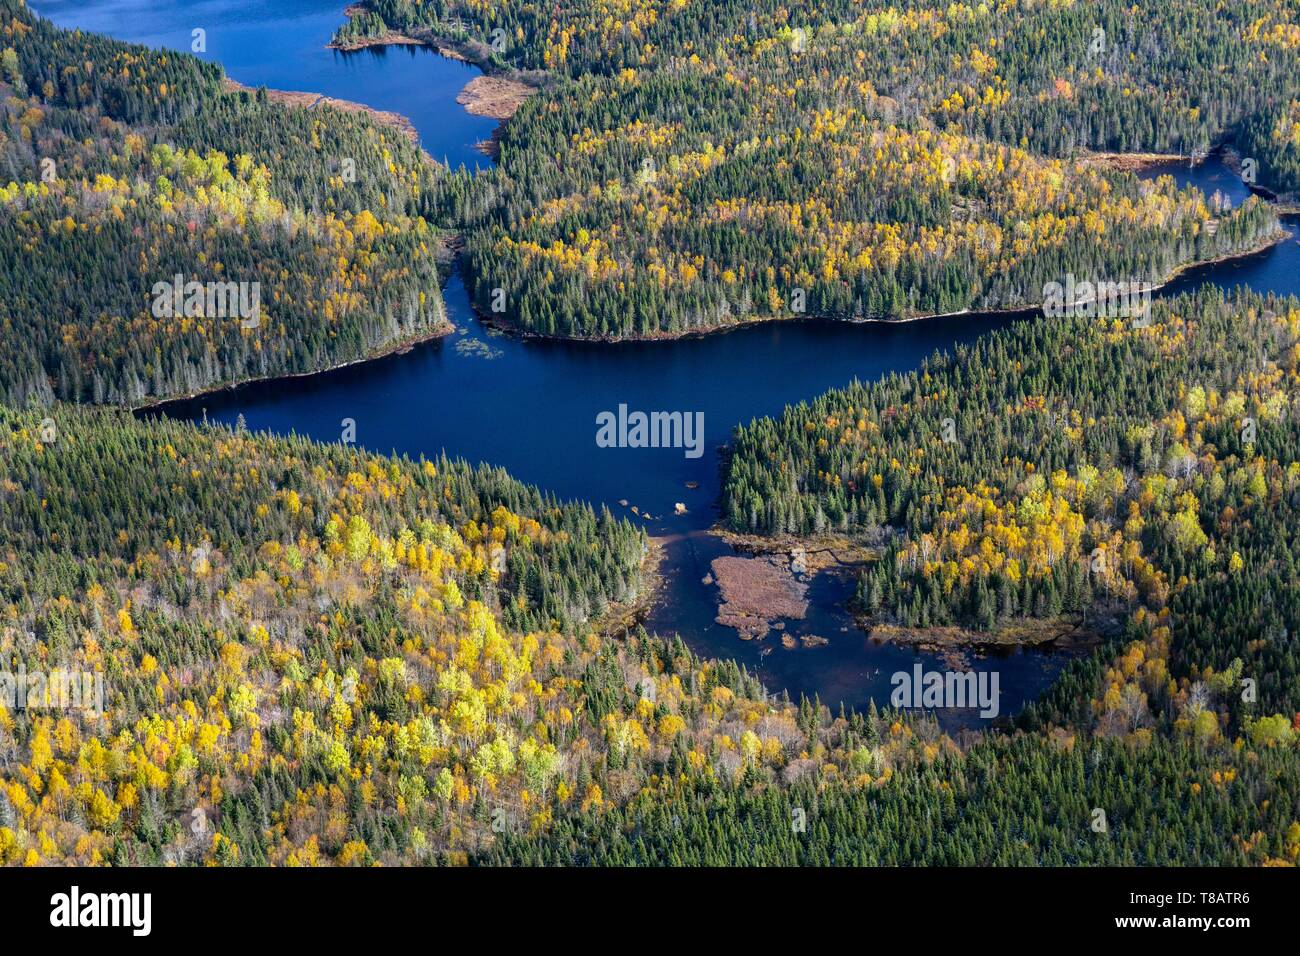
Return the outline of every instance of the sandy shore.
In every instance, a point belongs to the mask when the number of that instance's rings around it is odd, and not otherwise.
[[[1183,154],[1141,153],[1118,153],[1088,152],[1080,155],[1077,160],[1087,165],[1095,165],[1123,171],[1138,172],[1151,166],[1175,162],[1187,162],[1192,158]]]
[[[510,119],[526,99],[538,91],[536,87],[502,76],[482,75],[472,79],[456,97],[456,102],[464,107],[470,114],[504,121]]]
[[[424,45],[422,41],[395,31],[391,31],[379,37],[365,37],[347,41],[335,41],[327,44],[327,49],[334,49],[343,52],[353,52],[369,48],[396,45]]]
[[[315,108],[322,105],[343,111],[365,113],[380,123],[398,131],[414,144],[419,145],[418,133],[410,120],[401,114],[379,110],[355,102],[313,93],[267,89],[267,97],[271,101],[308,109]],[[255,90],[226,76],[223,87],[228,91],[254,93]]]

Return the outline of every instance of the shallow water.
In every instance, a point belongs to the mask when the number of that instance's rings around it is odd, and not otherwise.
[[[734,630],[716,624],[717,587],[703,582],[712,559],[731,550],[712,533],[720,488],[719,453],[736,426],[849,382],[913,369],[927,356],[1014,321],[1005,315],[968,315],[897,324],[808,322],[769,323],[705,337],[667,342],[614,344],[547,342],[493,334],[474,319],[460,277],[452,275],[444,294],[458,334],[377,361],[303,379],[255,384],[167,406],[162,414],[233,424],[241,414],[250,428],[338,441],[344,418],[355,421],[357,443],[377,452],[456,456],[503,466],[520,479],[569,497],[606,505],[663,539],[663,586],[646,626],[666,635],[678,631],[694,650],[709,657],[734,657],[762,677],[769,688],[855,706],[888,701],[891,674],[921,660],[927,668],[945,668],[936,655],[872,643],[843,609],[854,587],[848,574],[823,573],[811,581],[807,619],[786,622],[788,634],[828,637],[826,646],[786,649],[775,634],[762,641],[741,642]],[[221,61],[234,78],[251,85],[319,92],[407,115],[432,156],[479,168],[488,162],[472,145],[490,136],[494,121],[468,116],[453,98],[477,70],[412,46],[344,55],[323,47],[342,18],[340,0],[129,2],[46,0],[33,6],[56,21],[154,45],[188,50],[193,27],[207,29],[208,57]],[[691,459],[680,449],[604,449],[595,444],[597,414],[628,410],[704,413],[703,455]],[[1300,245],[1294,235],[1283,244],[1244,260],[1192,270],[1170,285],[1169,294],[1208,283],[1300,294]],[[1000,672],[1003,714],[1017,710],[1049,685],[1069,655],[1040,650],[1013,650],[970,660],[975,670]],[[1241,202],[1248,190],[1226,167],[1213,160],[1195,168],[1179,162],[1149,170]],[[979,722],[968,712],[948,717],[948,723]]]
[[[233,79],[250,86],[322,94],[405,115],[413,122],[429,155],[452,166],[485,167],[492,161],[474,145],[489,138],[497,121],[468,114],[453,100],[467,82],[479,73],[477,68],[416,46],[392,46],[347,53],[326,49],[335,29],[344,22],[344,0],[50,0],[37,0],[28,6],[59,25],[107,34],[127,41],[191,52],[194,29],[205,32],[206,51],[195,55],[222,64]]]

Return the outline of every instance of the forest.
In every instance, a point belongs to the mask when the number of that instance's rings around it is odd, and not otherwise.
[[[1123,642],[1088,660],[1007,731],[949,738],[930,719],[886,711],[837,714],[820,702],[775,697],[734,663],[698,660],[680,641],[605,632],[606,611],[638,599],[645,532],[602,511],[554,500],[490,467],[374,456],[349,447],[63,406],[52,411],[0,409],[0,640],[5,666],[101,672],[108,691],[100,714],[0,703],[0,860],[8,864],[405,865],[763,863],[1294,863],[1300,850],[1296,746],[1291,720],[1267,711],[1285,695],[1266,683],[1260,706],[1243,711],[1234,702],[1236,667],[1220,673],[1170,660],[1170,610],[1132,615]],[[1259,648],[1249,655],[1251,673],[1274,658]]]
[[[431,199],[439,172],[408,139],[362,114],[321,106],[310,110],[272,101],[265,92],[230,88],[219,68],[189,56],[56,28],[14,0],[0,0],[0,288],[0,399],[21,406],[28,398],[132,405],[254,378],[308,372],[358,359],[446,328],[436,253],[442,244]],[[260,300],[257,316],[232,319],[198,303],[179,314],[157,315],[154,287],[179,275],[187,282],[255,284]]]
[[[341,36],[393,31],[487,44],[494,66],[547,70],[557,81],[526,103],[502,132],[500,164],[473,190],[453,190],[454,217],[464,226],[477,306],[545,336],[613,338],[674,335],[756,320],[794,317],[887,318],[1037,305],[1045,284],[1067,273],[1160,283],[1181,265],[1258,247],[1277,231],[1270,209],[1217,209],[1166,181],[1146,185],[1096,159],[1099,152],[1201,155],[1228,143],[1250,152],[1258,183],[1285,195],[1300,187],[1300,25],[1292,3],[1252,0],[1228,7],[1199,0],[943,4],[811,0],[795,3],[584,0],[550,7],[520,0],[489,4],[468,0],[373,0]]]
[[[1158,686],[1174,679],[1246,669],[1266,710],[1300,713],[1300,661],[1291,632],[1298,617],[1296,563],[1300,524],[1300,366],[1300,302],[1210,290],[1156,302],[1150,323],[1078,317],[1022,322],[925,364],[917,373],[849,386],[738,429],[724,491],[725,518],[737,529],[805,534],[832,530],[883,537],[879,558],[860,576],[859,609],[872,620],[916,628],[960,624],[988,632],[1025,617],[1156,618],[1158,639],[1132,663],[1139,677]],[[1240,700],[1228,708],[1244,720]]]
[[[968,628],[989,634],[1027,621],[1068,623],[1098,636],[1037,702],[981,731],[946,732],[926,714],[774,694],[735,661],[698,658],[679,636],[651,635],[628,620],[649,596],[653,541],[627,519],[523,485],[498,468],[131,414],[120,407],[231,382],[347,362],[443,327],[437,253],[449,229],[463,230],[475,294],[486,312],[499,288],[514,322],[555,336],[648,336],[793,313],[849,318],[1029,304],[1046,281],[1073,275],[1156,281],[1184,263],[1253,248],[1278,228],[1267,203],[1228,204],[1114,169],[1092,151],[1196,152],[1231,141],[1259,158],[1262,185],[1294,191],[1299,164],[1295,9],[1281,2],[898,4],[586,0],[547,7],[515,0],[372,0],[340,38],[427,31],[500,46],[498,68],[545,69],[556,78],[506,126],[497,170],[454,175],[365,113],[291,106],[232,85],[201,60],[51,27],[14,0],[0,0],[0,656],[0,865],[1294,865],[1300,858],[1300,570],[1300,300],[1207,290],[1156,301],[1149,316],[1071,314],[1016,323],[911,372],[840,389],[737,429],[725,464],[722,517],[738,533],[870,541],[854,604],[866,627]],[[182,279],[259,284],[258,322],[158,307],[157,284]],[[49,684],[19,696],[14,676],[92,673],[104,686],[103,707],[59,708]]]
[[[885,621],[920,628],[951,622],[993,631],[1028,615],[1071,620],[1104,634],[1097,648],[1072,662],[1047,694],[993,732],[947,736],[929,722],[876,711],[832,714],[817,701],[800,701],[799,718],[811,748],[776,774],[747,771],[739,780],[683,776],[671,765],[621,807],[559,815],[541,839],[510,834],[485,857],[491,863],[614,865],[1293,865],[1300,854],[1300,684],[1295,640],[1300,462],[1296,423],[1300,416],[1300,301],[1209,290],[1158,302],[1150,322],[1078,316],[1018,323],[909,374],[838,390],[738,430],[723,489],[726,515],[736,529],[813,536],[832,530],[890,542],[861,581],[858,600],[868,628]],[[840,755],[861,775],[846,779]]]
[[[109,690],[103,714],[68,714],[33,701],[0,703],[0,853],[6,863],[300,863],[442,858],[474,849],[490,829],[489,805],[544,820],[552,801],[573,788],[606,738],[642,742],[655,726],[630,706],[591,708],[583,676],[597,667],[591,622],[612,605],[636,599],[646,542],[642,531],[586,506],[557,502],[493,469],[450,460],[387,460],[334,446],[61,406],[51,413],[0,411],[0,621],[5,673],[61,668],[103,673]]]

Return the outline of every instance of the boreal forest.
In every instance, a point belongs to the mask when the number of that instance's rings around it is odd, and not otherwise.
[[[1252,201],[1243,209],[1208,208],[1202,196],[1107,168],[1111,153],[1197,154],[1232,142],[1256,163],[1258,181],[1285,195],[1300,190],[1300,28],[1294,6],[1281,0],[1132,2],[865,3],[840,0],[795,3],[579,0],[573,3],[375,0],[339,36],[389,33],[478,43],[501,71],[545,71],[553,82],[525,102],[501,136],[499,168],[461,206],[477,304],[529,331],[561,337],[624,338],[672,336],[761,319],[797,317],[884,318],[1037,306],[1046,280],[1100,272],[1156,285],[1186,264],[1256,247],[1277,232],[1273,214]]]
[[[290,434],[132,413],[161,400],[359,362],[452,331],[441,289],[457,255],[475,308],[517,332],[576,339],[668,338],[762,320],[902,320],[953,312],[1037,309],[1046,284],[1071,272],[1158,286],[1189,266],[1265,248],[1285,234],[1276,202],[1300,193],[1300,10],[1284,0],[1003,0],[986,4],[826,0],[366,0],[334,37],[340,45],[397,36],[471,51],[487,73],[531,89],[497,137],[495,166],[451,170],[381,115],[240,86],[205,59],[54,26],[17,0],[0,0],[0,864],[16,866],[1075,865],[1295,866],[1300,850],[1300,298],[1212,288],[1155,298],[1148,316],[1067,313],[1016,321],[902,371],[836,389],[736,426],[721,462],[720,529],[756,541],[848,541],[868,555],[852,579],[850,610],[867,630],[996,636],[1019,628],[1066,627],[1093,636],[1034,701],[977,729],[948,727],[925,711],[782,692],[734,660],[697,654],[685,636],[645,628],[661,544],[625,512],[564,498],[453,454],[390,454]],[[1240,202],[1134,174],[1125,154],[1200,156],[1222,148],[1255,163],[1263,193]],[[73,714],[12,693],[14,674],[62,672],[100,678],[103,704]]]

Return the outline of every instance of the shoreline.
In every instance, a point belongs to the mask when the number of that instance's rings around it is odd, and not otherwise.
[[[1050,620],[1019,618],[1004,622],[994,631],[984,632],[962,626],[905,627],[861,612],[850,601],[841,608],[870,641],[880,644],[891,644],[951,657],[965,652],[980,653],[998,649],[1040,647],[1064,650],[1090,646],[1100,641],[1101,636],[1097,628],[1086,626],[1085,618],[1066,615]],[[858,570],[882,559],[883,547],[866,541],[866,536],[827,532],[805,536],[787,533],[769,536],[737,532],[719,524],[710,529],[741,558],[788,560],[794,569],[796,562],[807,579],[824,572],[855,574]],[[897,529],[883,528],[881,534],[887,536],[897,533]]]
[[[421,41],[402,33],[395,31],[391,31],[379,37],[363,37],[356,40],[343,42],[333,41],[326,45],[326,49],[331,49],[346,53],[356,52],[365,49],[387,46],[400,45],[424,45]]]
[[[1102,166],[1119,171],[1136,172],[1155,166],[1178,162],[1189,162],[1193,165],[1199,165],[1204,159],[1196,160],[1191,155],[1183,154],[1142,152],[1130,153],[1085,151],[1076,157],[1076,161],[1092,166]]]
[[[119,406],[133,414],[162,410],[170,405],[191,402],[206,396],[232,391],[247,386],[282,381],[286,382],[326,374],[350,367],[379,360],[397,354],[402,354],[420,345],[447,337],[457,331],[454,323],[446,322],[437,328],[405,337],[382,346],[364,356],[333,364],[323,368],[299,372],[269,374],[210,386],[180,395],[161,397],[155,396],[135,403]]]
[[[612,639],[626,637],[631,630],[644,623],[656,606],[664,583],[661,568],[667,557],[660,539],[646,532],[646,551],[639,568],[642,588],[636,599],[630,602],[610,606],[604,613],[590,620],[589,625],[604,638]],[[595,510],[600,503],[587,502]]]
[[[325,48],[348,54],[393,46],[417,46],[426,48],[440,56],[477,67],[481,74],[470,79],[456,96],[455,101],[470,115],[496,120],[497,124],[488,138],[473,145],[479,152],[497,162],[504,127],[524,102],[547,84],[546,75],[536,73],[527,74],[502,66],[493,60],[490,48],[473,41],[453,41],[427,30],[415,35],[391,29],[381,37],[365,37],[343,42],[332,40]],[[391,113],[407,128],[414,143],[420,145],[418,133],[407,117]],[[344,10],[349,15],[366,10],[366,3],[355,3]]]
[[[768,316],[716,326],[679,332],[640,333],[624,336],[568,336],[546,335],[522,328],[499,315],[483,313],[471,299],[471,308],[477,320],[486,327],[526,340],[591,343],[605,345],[644,344],[701,338],[769,324],[783,323],[820,322],[856,325],[890,325],[964,316],[1011,318],[1028,318],[1043,312],[1044,303],[986,309],[967,308],[949,312],[890,317],[849,318],[831,315],[794,314],[787,316]],[[1293,235],[1282,227],[1277,232],[1248,249],[1177,265],[1163,280],[1143,287],[1142,292],[1157,293],[1189,271],[1260,254],[1287,240]],[[1067,308],[1086,304],[1086,300],[1067,304]]]
[[[866,633],[868,640],[881,644],[890,644],[950,657],[966,652],[979,653],[1016,648],[1044,648],[1056,651],[1067,651],[1095,646],[1104,639],[1104,631],[1088,626],[1084,616],[1064,616],[1053,619],[1020,618],[1004,622],[996,631],[982,632],[961,626],[938,626],[911,628],[889,623],[877,622],[854,613],[855,623]]]
[[[332,38],[325,48],[345,53],[357,52],[361,50],[401,45],[415,45],[429,47],[444,56],[479,66],[485,72],[500,72],[502,68],[492,61],[490,47],[474,41],[455,41],[442,36],[427,27],[415,32],[407,32],[390,28],[385,34],[375,37],[361,37],[342,41]],[[352,12],[363,12],[367,9],[365,3],[358,3],[345,8],[344,13],[350,17]]]
[[[1200,165],[1212,157],[1218,157],[1226,167],[1238,176],[1242,176],[1242,155],[1233,143],[1226,142],[1213,147],[1202,157],[1184,154],[1088,152],[1078,158],[1087,165],[1102,166],[1116,170],[1138,173],[1151,167],[1176,163],[1187,162],[1192,166]],[[1242,181],[1250,193],[1272,205],[1279,216],[1300,215],[1300,197],[1292,193],[1280,193],[1256,183]]]
[[[541,89],[545,81],[525,82],[525,75],[494,63],[490,48],[473,41],[451,41],[425,29],[417,35],[391,30],[383,36],[341,44],[331,41],[326,48],[347,52],[390,45],[421,45],[447,57],[473,64],[484,72],[468,82],[455,99],[468,113],[500,119],[491,139],[480,145],[490,156],[504,125],[526,98]],[[678,332],[661,331],[622,336],[547,336],[521,327],[503,316],[483,313],[471,297],[469,306],[476,320],[485,327],[524,340],[588,343],[604,346],[678,341],[711,336],[774,323],[831,322],[859,325],[901,323],[962,316],[1026,319],[1043,313],[1043,303],[988,309],[963,308],[957,311],[888,317],[850,317],[823,315],[766,316],[727,324]],[[351,365],[382,359],[396,352],[451,333],[454,325],[447,330],[390,346],[362,358],[309,371],[260,377],[206,388],[184,395],[153,400],[132,409],[149,408],[187,401],[243,385],[324,374]],[[408,117],[383,111],[358,103],[317,94],[267,89],[269,99],[308,109],[323,103],[342,110],[365,112],[381,123],[400,131],[419,146],[418,134]],[[1200,159],[1179,154],[1143,153],[1088,153],[1077,161],[1133,171],[1161,164],[1187,160],[1198,162],[1231,148],[1221,145]],[[1180,265],[1160,282],[1149,285],[1149,292],[1158,292],[1189,271],[1260,254],[1292,236],[1280,227],[1277,232],[1249,249]],[[456,267],[465,268],[459,250],[464,238],[456,235],[449,241]],[[223,82],[226,89],[255,93],[253,89],[226,76]],[[349,5],[343,12],[348,16],[366,9],[364,1]]]
[[[380,125],[393,129],[403,135],[419,149],[420,143],[418,132],[410,119],[404,115],[396,112],[379,110],[361,103],[316,93],[280,90],[263,87],[256,88],[248,86],[227,75],[223,76],[223,90],[254,95],[265,88],[268,100],[301,109],[311,110],[322,105],[345,112],[361,113],[367,115]],[[431,160],[427,153],[420,149],[426,158]]]
[[[460,105],[471,115],[498,120],[502,124],[512,118],[527,99],[538,92],[540,88],[506,77],[484,73],[470,80],[455,98],[455,102]],[[498,136],[501,129],[499,124],[493,136]]]
[[[1280,226],[1278,231],[1272,236],[1262,241],[1250,249],[1244,251],[1224,254],[1213,258],[1179,266],[1160,284],[1152,286],[1150,291],[1157,292],[1169,285],[1188,271],[1220,264],[1260,254],[1284,242],[1294,235]]]
[[[838,323],[854,325],[897,324],[968,315],[979,317],[1028,318],[1042,314],[1042,305],[978,311],[967,309],[954,312],[895,318],[843,319],[830,316],[801,315],[783,318],[769,317],[689,332],[635,337],[576,337],[548,336],[518,328],[511,323],[483,313],[471,299],[470,307],[476,321],[486,328],[503,333],[519,340],[585,344],[614,347],[673,342],[726,334],[777,323]],[[309,371],[269,375],[217,385],[181,395],[158,398],[125,406],[133,412],[159,408],[250,385],[322,375],[355,365],[379,360],[451,334],[456,326],[449,327],[392,344],[364,357]],[[1251,249],[1180,266],[1162,283],[1151,287],[1152,292],[1159,291],[1188,271],[1259,254],[1290,238],[1291,234],[1282,229],[1279,234]],[[456,247],[457,236],[450,239],[447,246],[453,250],[454,261],[459,260],[459,251]]]
[[[824,533],[804,536],[788,533],[769,535],[754,533],[737,532],[718,521],[706,532],[716,536],[740,555],[755,556],[777,554],[789,554],[794,551],[802,552],[808,570],[818,571],[830,568],[851,569],[864,567],[881,559],[882,548],[866,542],[864,534]]]
[[[505,121],[512,117],[522,101],[549,84],[553,78],[545,71],[522,71],[502,63],[491,47],[477,40],[455,40],[440,34],[429,26],[410,31],[388,28],[384,35],[346,40],[331,39],[325,48],[347,54],[392,46],[423,46],[444,57],[478,67],[482,75],[470,80],[455,99],[473,115]],[[349,19],[370,9],[362,0],[346,7],[343,12]]]
[[[1279,215],[1300,215],[1300,197],[1293,193],[1280,194],[1271,189],[1252,182],[1244,183],[1252,194],[1272,204],[1277,210]],[[1226,166],[1238,176],[1242,176],[1242,156],[1235,146],[1228,144],[1219,149],[1222,159]]]

